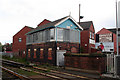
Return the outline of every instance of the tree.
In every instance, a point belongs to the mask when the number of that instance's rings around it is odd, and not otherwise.
[[[2,43],[0,41],[0,46],[2,46]]]

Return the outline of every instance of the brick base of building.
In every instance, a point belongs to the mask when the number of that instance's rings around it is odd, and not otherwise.
[[[99,56],[95,57],[96,56],[92,57],[91,56],[89,57],[83,56],[85,57],[79,56],[65,56],[65,66],[68,67],[76,68],[81,69],[90,70],[99,71],[97,72],[102,73],[106,72],[106,57],[97,57]]]
[[[56,65],[57,56],[56,52],[57,54],[57,49],[62,50],[66,50],[66,52],[79,53],[80,51],[79,46],[81,45],[79,43],[75,43],[65,42],[48,42],[44,43],[36,44],[27,45],[27,51],[25,52],[27,52],[26,56],[29,61],[35,62],[39,62],[41,64],[46,63],[54,65]]]

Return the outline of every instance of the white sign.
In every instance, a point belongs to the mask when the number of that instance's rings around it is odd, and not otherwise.
[[[99,37],[99,42],[112,42],[112,33],[109,33],[105,34],[100,34]]]
[[[89,39],[89,43],[94,44],[95,44],[95,40]]]
[[[104,48],[103,52],[114,52],[114,42],[103,42]],[[95,47],[98,48],[98,46],[99,46],[101,42],[97,43],[96,42]]]

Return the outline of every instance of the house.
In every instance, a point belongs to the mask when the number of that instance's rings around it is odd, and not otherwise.
[[[6,43],[2,46],[4,50],[4,52],[8,53],[12,53],[12,42],[11,44],[7,43]]]
[[[13,41],[12,50],[15,56],[21,56],[25,57],[26,53],[26,35],[24,35],[33,29],[33,28],[26,26],[24,27],[18,32],[13,36]]]
[[[105,48],[104,52],[112,52],[116,53],[117,50],[116,45],[117,45],[116,42],[116,37],[117,39],[116,32],[116,28],[109,29],[103,28],[101,30],[96,33],[96,35],[97,41],[96,39],[97,43],[96,45],[100,44],[98,43],[104,43],[102,44],[106,47]],[[119,33],[118,31],[119,35],[119,38],[118,36],[119,40],[120,40],[120,28],[118,29]],[[120,47],[120,41],[119,42],[119,49]]]
[[[52,22],[46,19],[45,19],[36,26],[38,27],[45,24]]]
[[[81,48],[83,49],[82,52],[83,53],[91,53],[96,52],[95,45],[95,41],[96,43],[95,38],[95,31],[94,26],[92,21],[88,21],[86,22],[80,22],[80,25],[83,29],[83,31],[81,31]]]
[[[83,31],[83,29],[71,16],[67,16],[62,18],[48,23],[40,26],[31,31],[27,33],[27,43],[26,41],[27,49],[27,58],[28,60],[38,62],[42,64],[47,63],[54,65],[62,66],[64,62],[64,56],[63,54],[67,52],[72,53],[79,53],[80,51],[80,33],[82,29]]]

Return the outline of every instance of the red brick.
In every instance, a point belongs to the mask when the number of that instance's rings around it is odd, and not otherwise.
[[[17,33],[13,36],[13,42],[12,49],[14,53],[16,53],[17,56],[19,52],[22,52],[22,54],[24,50],[26,54],[26,35],[25,34],[32,30],[30,27],[25,26],[24,28],[23,28]],[[22,42],[17,41],[19,40],[17,39],[22,38]]]

